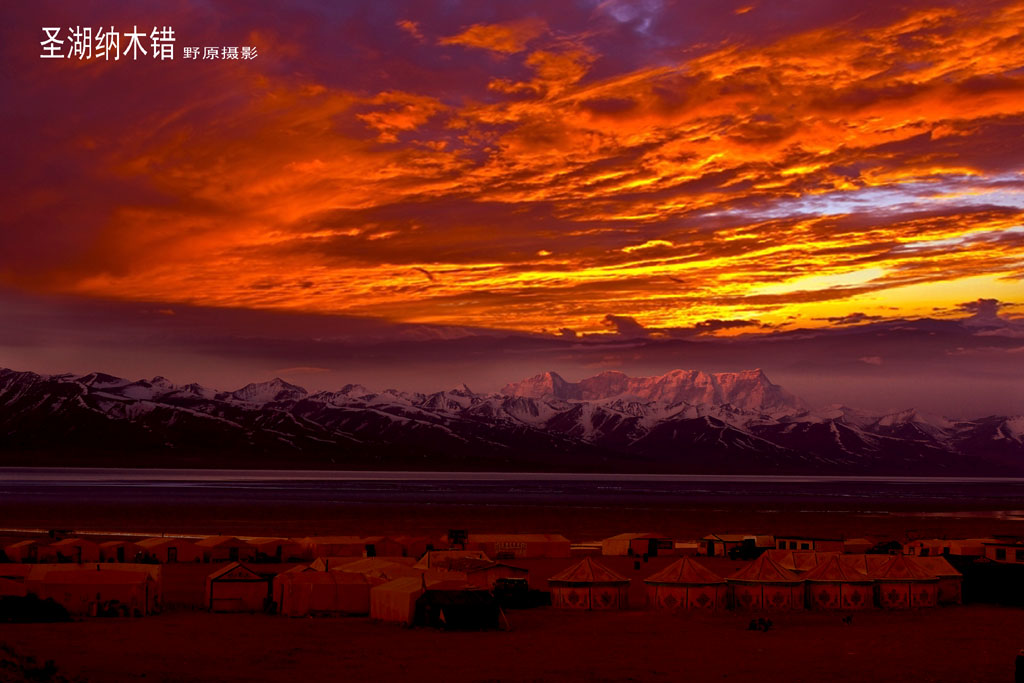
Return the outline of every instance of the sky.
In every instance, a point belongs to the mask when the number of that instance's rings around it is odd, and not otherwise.
[[[763,367],[789,388],[817,399],[868,403],[881,409],[921,403],[944,412],[1024,411],[1024,333],[1024,2],[715,2],[618,1],[254,3],[179,0],[174,2],[6,2],[0,33],[0,167],[0,311],[0,366],[49,372],[94,370],[232,385],[277,374],[323,388],[344,380],[423,389],[468,382],[486,389],[550,368],[575,379],[607,368],[655,374],[679,367],[715,370]],[[122,33],[118,60],[72,52],[75,27]],[[174,59],[157,59],[150,31],[172,29]],[[58,58],[45,58],[46,27],[59,28]],[[121,54],[136,26],[147,54]],[[221,59],[225,46],[256,53],[253,59]]]

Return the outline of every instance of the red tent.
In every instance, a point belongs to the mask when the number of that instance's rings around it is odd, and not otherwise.
[[[914,557],[906,555],[894,555],[889,561],[870,576],[877,582],[876,591],[877,600],[880,607],[888,609],[899,609],[936,606],[938,597],[938,578],[922,567]]]
[[[794,573],[775,562],[768,554],[764,553],[746,567],[739,570],[727,579],[735,608],[742,610],[803,610],[804,603],[802,579]]]
[[[710,610],[726,608],[727,586],[725,579],[687,556],[675,562],[644,580],[647,585],[648,605],[659,609],[676,610]]]
[[[838,555],[834,555],[810,571],[805,575],[807,603],[810,608],[822,610],[835,609],[852,610],[870,608],[874,601],[874,582],[864,574],[847,564],[841,562]]]
[[[603,610],[625,609],[628,604],[628,591],[630,580],[618,574],[602,564],[588,557],[547,580],[551,588],[552,604],[555,608]]]

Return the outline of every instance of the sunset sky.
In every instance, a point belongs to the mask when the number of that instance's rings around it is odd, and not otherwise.
[[[506,339],[543,340],[567,368],[634,367],[651,372],[692,365],[693,358],[650,353],[657,341],[702,340],[724,347],[730,336],[821,334],[819,347],[861,325],[890,332],[905,321],[925,318],[957,324],[980,315],[1000,320],[986,347],[970,329],[942,350],[930,372],[987,374],[996,382],[1015,380],[1024,352],[1024,2],[680,2],[607,0],[552,2],[307,2],[269,4],[183,1],[164,3],[8,2],[0,32],[4,183],[0,184],[0,296],[13,327],[0,335],[0,365],[46,370],[160,370],[231,380],[213,370],[231,340],[261,341],[238,354],[274,359],[244,368],[258,373],[309,367],[329,383],[354,368],[339,352],[302,351],[302,341]],[[111,27],[123,32],[173,26],[175,60],[40,59],[43,27]],[[182,50],[194,46],[253,46],[259,55],[253,60],[184,60]],[[97,334],[98,319],[124,345],[146,338],[172,347],[135,363]],[[643,339],[641,355],[624,358],[606,350],[568,358],[565,347]],[[868,350],[843,361],[861,362],[856,371],[886,373],[885,354]],[[475,373],[491,384],[532,364],[518,359]],[[766,364],[752,352],[708,365]],[[195,340],[217,338],[217,352]]]

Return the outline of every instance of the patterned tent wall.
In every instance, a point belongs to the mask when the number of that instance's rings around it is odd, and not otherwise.
[[[614,584],[568,584],[552,585],[551,590],[552,603],[553,607],[565,609],[596,610],[608,610],[625,609],[628,605],[628,584],[622,583]]]
[[[806,581],[806,603],[809,609],[818,610],[853,610],[868,609],[874,607],[874,586],[870,583]]]
[[[938,581],[932,581],[907,580],[908,581],[889,581],[879,582],[876,588],[876,598],[878,606],[884,609],[901,609],[931,607],[936,607],[938,599]]]
[[[652,608],[673,611],[680,610],[708,611],[706,610],[727,609],[727,585],[726,584],[692,585],[651,584],[647,586],[648,605]]]
[[[772,583],[766,582],[739,582],[729,581],[729,585],[731,596],[730,602],[736,610],[744,611],[771,610],[787,611],[792,610],[802,610],[804,606],[804,587],[803,582]]]

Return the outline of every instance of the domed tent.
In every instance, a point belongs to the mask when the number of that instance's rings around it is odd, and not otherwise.
[[[879,606],[888,609],[900,609],[936,606],[938,594],[938,578],[919,565],[913,557],[904,555],[896,555],[874,573],[870,575],[876,582],[876,595]]]
[[[628,603],[628,588],[631,580],[618,574],[602,564],[587,557],[556,575],[548,579],[551,589],[552,605],[557,608],[571,609],[612,610],[626,608]]]
[[[810,609],[825,610],[837,609],[850,610],[870,608],[874,602],[874,582],[864,574],[841,562],[838,555],[834,555],[812,569],[803,577],[806,584],[807,605]]]
[[[938,578],[937,591],[937,600],[939,604],[962,604],[962,574],[956,569],[943,557],[919,557],[915,560],[922,568]]]
[[[739,570],[727,579],[734,607],[740,610],[800,610],[804,607],[803,580],[792,572],[779,565],[766,554],[763,554],[746,567]]]
[[[644,580],[647,585],[648,605],[654,608],[670,610],[709,610],[726,608],[727,586],[725,579],[690,558],[682,558]]]

